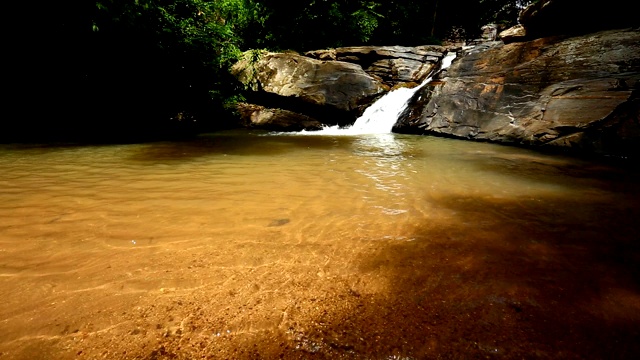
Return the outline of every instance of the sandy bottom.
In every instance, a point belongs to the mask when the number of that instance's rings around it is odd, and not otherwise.
[[[318,157],[294,151],[248,159],[229,150],[201,152],[202,146],[158,144],[148,148],[114,147],[88,149],[12,149],[0,158],[0,287],[3,303],[0,312],[0,359],[443,359],[494,358],[517,359],[630,359],[640,357],[640,208],[636,174],[599,165],[477,144],[454,151],[476,154],[462,160],[446,154],[424,161],[448,140],[439,140],[435,149],[408,139],[398,153],[373,155],[358,145],[338,141],[313,148]],[[376,165],[394,172],[372,172]]]

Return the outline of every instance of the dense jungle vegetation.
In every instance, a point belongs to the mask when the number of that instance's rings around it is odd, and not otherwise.
[[[418,2],[410,0],[378,1],[354,0],[100,0],[79,5],[75,2],[50,2],[38,8],[24,8],[19,14],[29,14],[30,24],[13,27],[14,39],[9,45],[11,56],[9,68],[15,77],[9,84],[10,92],[5,120],[1,122],[0,139],[65,137],[104,138],[136,138],[141,135],[155,136],[220,128],[229,125],[224,106],[233,101],[239,90],[227,70],[242,51],[253,48],[302,51],[339,46],[364,45],[418,45],[439,43],[457,29],[466,37],[474,38],[483,24],[496,21],[508,25],[515,23],[522,0],[427,0]]]

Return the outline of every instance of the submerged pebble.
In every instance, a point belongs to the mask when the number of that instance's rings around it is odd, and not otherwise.
[[[290,219],[286,218],[281,218],[283,219],[276,219],[271,221],[268,226],[269,227],[281,226],[286,224],[290,222]]]

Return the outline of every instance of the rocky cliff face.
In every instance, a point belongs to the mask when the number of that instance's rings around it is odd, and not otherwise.
[[[527,42],[500,45],[463,55],[449,69],[444,79],[416,94],[413,105],[401,118],[394,128],[395,132],[430,134],[541,147],[564,147],[582,152],[626,155],[640,152],[640,30],[626,30],[608,31],[573,37],[547,37]]]
[[[392,87],[401,86],[415,86],[424,79],[442,57],[447,48],[437,46],[407,47],[394,46],[392,47],[356,47],[314,51],[308,53],[304,56],[292,53],[262,53],[251,61],[248,57],[234,65],[232,72],[250,90],[248,96],[250,104],[242,103],[237,106],[244,126],[285,131],[305,129],[314,130],[324,125],[347,125],[353,123],[366,108]]]
[[[448,70],[416,94],[394,128],[395,132],[436,135],[539,147],[571,149],[583,153],[615,154],[623,156],[640,154],[640,24],[640,20],[628,0],[611,0],[605,8],[586,6],[578,0],[540,0],[521,13],[519,26],[500,34],[501,41],[489,42],[460,52],[458,58]],[[387,46],[383,47],[349,47],[308,52],[303,56],[291,54],[269,54],[253,64],[240,62],[235,68],[237,77],[254,90],[252,102],[262,106],[241,104],[239,108],[246,125],[277,130],[316,129],[324,125],[350,124],[376,99],[393,87],[415,85],[423,80],[449,49],[435,46],[412,47]],[[627,29],[599,31],[623,26]]]

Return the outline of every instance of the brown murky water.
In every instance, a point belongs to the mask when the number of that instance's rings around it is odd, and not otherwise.
[[[397,135],[348,136],[266,136],[230,131],[185,142],[98,146],[0,146],[0,359],[274,359],[590,358],[627,359],[640,357],[640,194],[638,173],[608,165],[501,146],[435,138]]]

